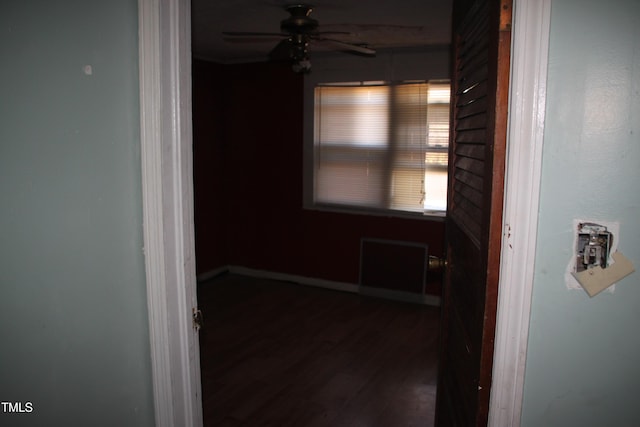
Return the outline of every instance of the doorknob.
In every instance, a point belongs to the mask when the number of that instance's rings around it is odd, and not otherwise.
[[[428,271],[435,272],[441,271],[445,269],[447,269],[446,268],[448,264],[446,259],[444,258],[439,257],[431,255],[429,255],[428,260]]]

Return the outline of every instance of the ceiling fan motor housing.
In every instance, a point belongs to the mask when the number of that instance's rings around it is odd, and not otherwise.
[[[297,34],[312,32],[316,30],[318,26],[318,21],[309,16],[313,9],[311,6],[299,4],[286,6],[285,8],[290,14],[291,16],[281,21],[281,30],[288,33]]]

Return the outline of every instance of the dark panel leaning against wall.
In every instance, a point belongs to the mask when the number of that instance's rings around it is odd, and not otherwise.
[[[194,138],[196,174],[196,193],[203,190],[207,194],[196,194],[196,238],[199,275],[225,265],[236,265],[254,269],[348,283],[357,283],[359,279],[360,241],[362,237],[425,243],[430,246],[430,253],[441,255],[443,250],[444,227],[442,222],[313,211],[302,209],[303,143],[303,77],[293,73],[287,64],[256,63],[224,66],[194,65]],[[216,84],[198,86],[202,77],[195,74],[203,70],[215,76]],[[427,293],[439,294],[439,276],[430,276]],[[201,107],[199,102],[214,102],[217,107]],[[201,154],[209,157],[218,156],[217,160],[204,160],[197,157]],[[206,124],[197,124],[196,121],[210,121]],[[210,141],[214,146],[202,147]],[[197,115],[195,109],[203,108]]]

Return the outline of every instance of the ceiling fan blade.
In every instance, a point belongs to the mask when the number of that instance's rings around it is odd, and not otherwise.
[[[370,56],[375,56],[377,52],[373,49],[365,46],[349,43],[343,42],[338,40],[321,37],[315,37],[312,39],[322,42],[327,42],[333,45],[342,50],[346,51],[365,55]]]
[[[314,32],[309,34],[312,36],[321,37],[321,36],[328,35],[350,35],[353,33],[346,31],[322,31],[318,32]]]
[[[251,37],[255,36],[282,37],[288,37],[288,34],[282,33],[257,32],[233,32],[223,31],[222,34],[226,36],[239,37],[249,36]]]

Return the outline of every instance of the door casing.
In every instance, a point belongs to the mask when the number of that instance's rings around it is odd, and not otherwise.
[[[551,0],[514,0],[514,14],[510,121],[505,189],[504,230],[501,262],[493,372],[493,382],[488,425],[519,425],[520,421],[533,272],[538,205],[544,120],[549,21]],[[187,426],[202,426],[200,395],[199,359],[193,348],[182,347],[182,343],[189,341],[190,325],[185,328],[185,305],[170,305],[164,313],[159,311],[170,284],[161,276],[166,269],[164,252],[176,253],[179,241],[182,249],[194,240],[192,206],[193,182],[180,180],[185,175],[182,155],[190,148],[190,123],[182,122],[178,125],[189,137],[179,132],[163,143],[170,151],[170,159],[176,166],[175,174],[168,176],[166,171],[152,172],[158,165],[158,149],[143,150],[143,199],[152,206],[159,207],[158,215],[145,214],[145,248],[147,267],[147,282],[154,400],[157,425],[172,425],[177,413],[182,413],[181,424]],[[153,134],[157,137],[162,131],[160,120],[153,120],[159,107],[181,119],[190,115],[190,94],[178,88],[190,88],[190,10],[188,2],[177,0],[138,0],[140,35],[141,143],[153,145]],[[185,226],[175,229],[176,239],[154,247],[147,239],[164,227],[164,219],[172,216],[177,208]],[[161,77],[145,72],[161,61],[161,52],[171,60],[162,63],[163,68],[173,68],[173,77],[161,84],[170,89],[164,98],[144,101],[160,84]],[[195,256],[183,258],[184,266],[178,273],[180,282],[195,284]],[[186,192],[174,191],[172,203],[162,203],[156,198],[169,183],[176,184]],[[171,319],[181,318],[183,327],[169,333]],[[169,363],[169,353],[181,354],[182,363]],[[171,81],[181,81],[177,87]]]
[[[551,0],[514,0],[511,63],[511,80],[503,220],[503,234],[497,312],[489,419],[489,426],[520,426],[533,280],[537,228],[537,216],[539,200],[546,101],[546,84]]]
[[[193,201],[191,98],[190,2],[178,0],[138,0],[139,39],[140,114],[142,177],[143,227],[153,394],[156,426],[203,426],[202,414],[199,348],[197,331],[193,326],[193,312],[197,309]]]

